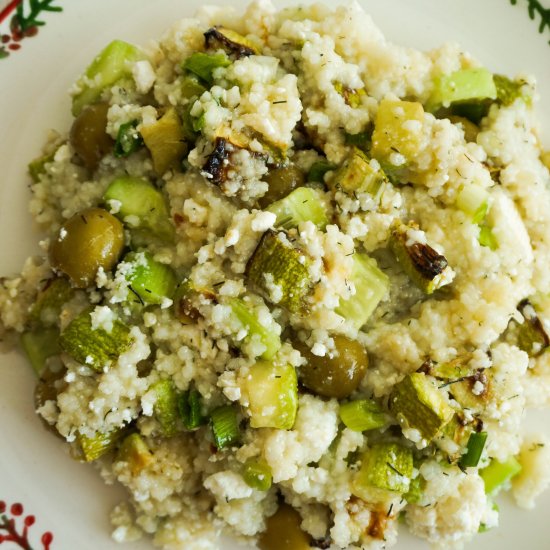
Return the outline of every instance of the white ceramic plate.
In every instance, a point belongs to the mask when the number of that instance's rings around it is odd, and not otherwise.
[[[63,13],[45,13],[42,19],[46,23],[35,37],[26,37],[18,43],[4,38],[3,47],[12,54],[0,62],[0,275],[13,275],[19,271],[25,258],[37,250],[38,234],[27,211],[28,198],[26,165],[39,151],[49,128],[67,129],[70,123],[69,104],[66,90],[98,50],[115,37],[141,43],[158,36],[174,19],[190,15],[202,2],[198,0],[57,0],[52,3],[63,7]],[[35,550],[47,549],[40,537],[47,531],[53,534],[52,550],[119,550],[109,536],[108,513],[113,504],[122,498],[122,492],[117,487],[106,487],[92,467],[79,464],[70,459],[62,443],[44,430],[34,414],[32,394],[34,379],[31,370],[17,353],[0,355],[0,550],[11,550],[22,547],[15,542],[3,539],[2,516],[15,518],[19,530],[27,513],[35,516],[36,522],[28,531],[29,544]],[[550,112],[550,28],[538,34],[539,15],[535,13],[535,22],[529,19],[527,9],[530,0],[518,0],[515,6],[505,0],[361,0],[386,34],[394,41],[421,48],[429,48],[449,40],[456,41],[495,71],[511,74],[527,72],[537,75],[542,99],[538,107],[541,120],[548,121]],[[501,506],[501,528],[480,536],[468,546],[468,550],[542,550],[550,548],[550,525],[546,516],[550,501],[549,495],[541,498],[538,509],[528,514],[505,503]],[[411,539],[404,533],[396,549],[419,550],[429,548],[427,544]],[[536,416],[528,423],[547,427],[550,414]],[[153,548],[149,541],[128,545],[134,550]],[[218,4],[242,6],[243,0],[216,0]],[[545,144],[550,145],[550,126],[547,122],[544,137]],[[0,15],[5,6],[19,2],[0,0]],[[222,546],[226,550],[234,550],[237,546],[229,541]],[[0,34],[7,34],[8,28],[5,20],[0,26]],[[22,503],[24,511],[14,507],[13,503]]]

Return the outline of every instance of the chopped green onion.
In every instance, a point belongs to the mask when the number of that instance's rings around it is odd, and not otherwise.
[[[243,470],[243,478],[247,484],[252,488],[261,491],[266,491],[270,489],[272,484],[272,474],[270,466],[263,460],[251,458],[246,461]]]
[[[364,399],[353,401],[340,405],[339,416],[346,427],[358,432],[380,428],[386,424],[386,417],[379,405],[373,401]]]
[[[478,464],[487,439],[487,432],[472,432],[470,435],[467,445],[467,452],[460,458],[460,467],[476,467]]]
[[[341,300],[335,311],[351,323],[355,328],[360,329],[367,321],[381,300],[387,292],[389,287],[389,279],[377,266],[376,261],[365,254],[356,252],[353,256],[354,263],[351,280],[355,287],[356,293],[347,300]]]
[[[154,415],[161,427],[163,437],[169,437],[175,435],[178,429],[178,420],[179,416],[178,405],[178,392],[172,380],[164,379],[153,384],[150,389],[154,392],[156,400],[153,407]]]
[[[286,229],[290,229],[298,226],[301,222],[310,221],[323,230],[326,226],[328,222],[326,214],[326,206],[323,202],[319,192],[314,189],[306,187],[299,187],[285,197],[271,204],[266,210],[273,213],[277,216],[275,225]]]
[[[215,54],[208,54],[200,52],[195,52],[185,60],[183,67],[184,69],[196,75],[210,86],[213,84],[213,73],[215,69],[222,67],[227,67],[232,64],[226,55],[221,53]]]
[[[239,423],[236,409],[230,405],[224,405],[213,410],[210,415],[212,432],[215,444],[218,449],[223,449],[235,445],[239,442],[240,438]]]
[[[249,400],[250,425],[254,428],[273,428],[288,430],[292,428],[296,417],[298,405],[298,389],[296,372],[294,367],[288,364],[278,365],[267,362],[259,362],[251,366],[244,382]]]
[[[324,177],[327,172],[335,169],[337,166],[325,160],[322,161],[318,161],[313,164],[310,169],[307,176],[307,181],[311,183],[312,182],[317,182],[324,183]]]
[[[166,299],[172,299],[177,287],[177,279],[175,273],[168,265],[155,261],[149,252],[131,252],[125,256],[124,262],[133,263],[133,267],[126,276],[132,291],[128,298],[134,298],[142,303],[153,304],[160,304]]]
[[[493,459],[487,467],[479,471],[479,473],[484,482],[486,494],[490,495],[494,494],[504,486],[508,482],[521,471],[522,466],[514,456],[511,456],[504,462]]]
[[[203,414],[201,394],[196,390],[190,390],[180,395],[178,399],[178,410],[184,426],[188,430],[194,430],[206,423],[207,417]]]
[[[25,332],[21,334],[21,345],[35,372],[39,377],[43,370],[47,359],[60,353],[59,338],[59,330],[56,328],[43,328]]]
[[[265,346],[265,350],[260,356],[265,359],[271,359],[281,347],[280,335],[271,328],[266,327],[260,323],[257,317],[251,310],[249,305],[241,299],[232,298],[229,303],[233,314],[248,332],[247,336],[245,339],[246,342],[256,339]]]
[[[59,340],[61,348],[75,360],[80,363],[101,372],[106,368],[131,346],[130,328],[116,318],[112,320],[112,330],[108,332],[100,327],[92,329],[91,309],[87,309],[74,318],[61,333]]]
[[[114,155],[117,157],[126,157],[140,148],[143,144],[143,140],[136,128],[138,124],[138,120],[133,120],[120,125],[114,147]]]
[[[471,223],[478,224],[484,220],[489,208],[489,192],[484,188],[475,184],[468,184],[463,187],[457,196],[456,203],[457,207],[470,217]]]

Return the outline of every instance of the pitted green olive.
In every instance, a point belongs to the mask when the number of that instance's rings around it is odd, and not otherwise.
[[[306,364],[300,367],[300,379],[303,385],[315,393],[322,396],[341,399],[348,396],[357,388],[368,368],[368,356],[366,350],[359,342],[340,335],[333,336],[336,351],[328,353],[324,356],[318,356],[313,354],[308,346],[300,342],[295,342],[294,345],[306,360]]]
[[[50,247],[49,254],[50,262],[53,268],[67,275],[75,286],[82,288],[90,286],[94,281],[100,267],[107,271],[111,270],[117,262],[124,246],[124,232],[122,223],[107,211],[100,208],[89,208],[78,213],[64,223]]]
[[[269,184],[268,190],[264,196],[259,199],[259,204],[261,208],[265,208],[274,202],[283,198],[296,188],[302,186],[305,181],[305,176],[301,170],[294,164],[290,164],[269,171],[263,180]]]
[[[97,103],[86,108],[74,119],[70,132],[69,141],[76,154],[81,160],[85,167],[92,171],[96,169],[100,161],[105,155],[113,150],[114,142],[112,138],[106,133],[107,117],[109,106],[107,103]]]

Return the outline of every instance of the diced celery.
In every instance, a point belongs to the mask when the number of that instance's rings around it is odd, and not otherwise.
[[[490,196],[488,191],[484,188],[476,184],[467,184],[458,192],[456,200],[456,206],[467,215],[473,224],[478,224],[484,220],[489,208],[489,200]]]
[[[355,328],[360,329],[367,321],[381,300],[387,292],[389,287],[389,279],[377,266],[376,261],[365,254],[356,252],[353,256],[354,264],[352,274],[350,278],[355,287],[356,292],[353,296],[346,300],[341,300],[335,311],[351,323]]]
[[[126,437],[122,442],[117,454],[117,460],[127,462],[133,475],[135,476],[152,463],[154,459],[152,453],[144,440],[139,433],[135,432]]]
[[[112,331],[108,332],[100,327],[92,329],[91,310],[87,309],[72,320],[66,328],[62,331],[59,339],[60,347],[75,360],[80,363],[101,372],[113,362],[117,360],[120,354],[126,351],[132,343],[129,327],[117,319],[113,320]]]
[[[251,488],[262,491],[266,491],[270,489],[272,484],[272,474],[270,466],[263,460],[251,458],[247,460],[244,465],[242,474],[245,481]]]
[[[393,228],[390,236],[389,247],[402,267],[413,283],[427,294],[431,294],[438,289],[452,281],[452,272],[448,266],[447,259],[433,248],[426,242],[418,241],[415,237],[415,232],[419,232],[419,227],[412,223],[406,225],[402,223],[396,223]]]
[[[172,299],[176,290],[177,284],[177,279],[175,273],[168,265],[155,261],[149,252],[131,252],[124,257],[124,262],[133,263],[133,267],[125,277],[130,283],[133,295],[128,298],[134,298],[142,303],[153,304],[160,304],[166,299]]]
[[[34,303],[31,308],[29,316],[29,320],[32,325],[51,326],[56,324],[63,305],[72,299],[74,295],[74,291],[67,279],[59,277],[46,281],[44,288],[39,292]]]
[[[254,428],[274,428],[288,430],[292,428],[296,417],[298,402],[297,375],[293,366],[287,364],[278,365],[267,362],[258,362],[251,367],[244,381],[249,401],[250,425]]]
[[[35,372],[39,377],[45,366],[46,360],[50,357],[60,353],[59,338],[59,330],[56,328],[40,328],[22,333],[20,339],[22,348],[27,356]]]
[[[307,176],[307,182],[318,182],[323,183],[325,174],[329,171],[336,169],[336,165],[332,164],[325,160],[321,160],[323,161],[318,161],[313,164],[310,169]]]
[[[182,158],[188,153],[188,147],[185,134],[182,123],[175,109],[176,108],[170,107],[161,118],[152,124],[141,127],[140,132],[144,142],[152,157],[154,169],[158,176],[162,176],[168,169],[180,167]]]
[[[137,130],[138,120],[133,120],[120,125],[114,147],[114,155],[119,158],[128,156],[139,149],[143,144],[143,140],[140,134]]]
[[[171,221],[167,205],[163,193],[146,180],[127,176],[117,178],[110,183],[103,197],[104,202],[117,201],[120,207],[116,216],[132,228],[147,231],[164,241],[171,242],[174,236],[174,227]]]
[[[253,42],[235,31],[222,26],[215,26],[204,33],[206,48],[217,48],[221,47],[226,50],[228,54],[233,54],[238,58],[245,56],[258,55],[260,51]]]
[[[424,111],[421,103],[404,101],[383,99],[379,104],[372,139],[371,155],[379,161],[393,165],[392,159],[394,154],[401,154],[406,161],[411,161],[419,152],[421,145],[422,127],[424,119]]]
[[[361,399],[348,402],[340,405],[339,416],[346,427],[358,432],[380,428],[384,426],[387,422],[385,414],[377,403],[371,400]]]
[[[222,67],[228,67],[232,63],[224,53],[210,54],[200,52],[196,52],[187,58],[183,64],[183,69],[184,69],[196,75],[210,86],[213,84],[213,73],[215,69]]]
[[[373,169],[366,154],[357,147],[353,147],[350,154],[341,167],[335,175],[331,182],[331,190],[341,190],[348,194],[362,193],[366,193],[372,196],[374,201],[379,202],[385,187],[387,183],[387,179],[383,171],[379,169]]]
[[[489,495],[495,494],[508,482],[521,471],[522,467],[518,461],[513,455],[504,462],[493,459],[488,466],[479,471],[479,473],[484,482],[485,488],[485,492]]]
[[[497,98],[497,90],[494,83],[492,74],[486,68],[469,68],[467,69],[461,69],[450,74],[443,75],[435,79],[433,91],[427,104],[427,109],[432,112],[436,111],[442,106],[447,107],[455,103],[476,100],[492,99],[493,100]]]
[[[488,225],[484,224],[480,226],[480,231],[478,239],[481,245],[488,248],[493,251],[497,250],[499,246],[498,241],[492,230],[492,228]]]
[[[261,324],[258,318],[251,310],[247,303],[242,300],[237,298],[233,298],[229,302],[232,311],[235,316],[247,331],[246,342],[256,339],[265,346],[265,350],[260,357],[270,360],[281,347],[281,343],[279,334],[273,330]]]
[[[290,229],[299,226],[300,222],[309,221],[313,222],[319,229],[324,229],[328,222],[326,214],[326,206],[317,190],[307,187],[299,187],[285,197],[271,204],[267,209],[270,212],[274,213],[277,217],[275,225],[286,229]]]
[[[438,389],[434,383],[423,374],[416,372],[408,375],[394,387],[389,400],[389,408],[403,426],[417,430],[425,440],[430,441],[439,434],[446,424],[450,423],[455,411],[445,399],[442,392]]]
[[[73,116],[77,116],[86,105],[94,103],[99,97],[103,91],[125,77],[131,76],[132,65],[138,60],[143,59],[143,55],[137,47],[120,40],[114,40],[101,51],[88,67],[77,83],[77,87],[80,91],[73,96],[72,109]]]
[[[380,499],[385,500],[388,494],[403,494],[408,492],[413,472],[413,457],[412,450],[400,444],[391,442],[379,442],[374,444],[363,454],[361,467],[352,483],[352,493],[367,501]]]
[[[224,405],[213,410],[210,415],[212,432],[215,444],[218,449],[222,449],[236,445],[240,439],[239,423],[236,409],[230,405]]]
[[[84,435],[80,433],[77,434],[77,441],[80,448],[82,458],[87,462],[91,462],[101,457],[114,449],[117,442],[124,433],[124,428],[118,428],[106,433],[97,432],[94,436],[90,437]]]
[[[471,432],[467,445],[467,451],[462,456],[459,463],[461,467],[476,467],[478,464],[482,454],[487,438],[487,432]]]
[[[155,417],[159,423],[164,437],[172,437],[177,433],[178,429],[179,412],[178,407],[178,392],[173,382],[168,379],[162,379],[153,384],[150,388],[154,393],[156,399],[153,408]]]
[[[262,237],[256,249],[248,261],[246,272],[248,281],[258,289],[265,298],[284,307],[292,313],[305,314],[308,310],[307,298],[312,290],[312,286],[309,271],[309,258],[299,249],[293,246],[284,232],[268,230]]]
[[[188,430],[194,430],[206,423],[207,418],[203,413],[201,394],[196,390],[189,390],[180,395],[178,401],[178,407],[179,413],[185,428]]]

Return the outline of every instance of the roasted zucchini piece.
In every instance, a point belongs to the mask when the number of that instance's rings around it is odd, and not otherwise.
[[[309,260],[306,254],[291,243],[286,232],[268,230],[262,237],[256,249],[248,261],[246,271],[247,280],[268,300],[285,308],[292,313],[305,314],[309,309],[307,299],[313,289],[309,272]]]
[[[294,190],[301,187],[305,182],[305,175],[295,164],[291,163],[286,164],[269,170],[268,174],[264,177],[264,181],[268,184],[268,191],[258,201],[260,207],[264,209],[276,202],[288,196]]]
[[[298,388],[295,368],[288,364],[280,365],[268,362],[258,362],[250,367],[243,381],[249,402],[248,409],[250,416],[250,425],[254,428],[275,428],[285,430],[292,429],[296,416],[298,405]]]
[[[140,133],[146,146],[149,150],[151,154],[155,171],[160,177],[170,168],[174,169],[179,167],[182,159],[188,152],[188,146],[181,121],[174,107],[170,107],[161,118],[151,125],[145,126],[141,126]]]
[[[380,102],[375,121],[375,125],[372,137],[371,155],[384,164],[401,166],[394,162],[394,154],[402,155],[405,164],[413,159],[419,152],[421,145],[421,132],[424,119],[424,111],[421,103],[385,99]]]
[[[283,198],[271,204],[267,210],[275,214],[277,217],[275,225],[284,229],[289,229],[298,227],[301,222],[310,221],[323,230],[326,226],[328,222],[326,211],[327,206],[323,201],[321,194],[318,190],[307,187],[299,187]]]
[[[486,494],[491,495],[495,494],[507,484],[510,480],[521,472],[522,466],[514,456],[511,456],[503,462],[493,459],[488,466],[479,471],[479,473],[484,482]]]
[[[124,257],[124,261],[133,265],[132,269],[127,273],[126,278],[130,283],[131,294],[129,298],[144,304],[162,304],[165,299],[172,299],[177,287],[177,281],[175,273],[168,265],[155,261],[151,255],[147,252],[131,252]]]
[[[34,326],[40,325],[45,327],[55,325],[62,309],[63,305],[72,299],[74,295],[74,290],[67,279],[60,277],[55,277],[47,280],[42,288],[39,292],[34,303],[31,308],[29,314],[29,323]]]
[[[211,289],[205,288],[197,288],[189,279],[185,279],[180,283],[175,292],[173,299],[173,304],[175,317],[183,323],[190,324],[198,320],[201,316],[197,306],[201,299],[212,301],[216,299],[216,295]]]
[[[417,430],[425,440],[430,441],[439,434],[444,427],[450,422],[454,414],[454,410],[446,400],[443,394],[429,378],[422,373],[417,372],[408,375],[395,386],[390,396],[388,404],[389,408],[403,427]]]
[[[518,309],[524,318],[524,322],[517,327],[517,343],[518,347],[527,353],[530,357],[536,357],[542,354],[550,346],[550,339],[543,323],[529,299],[524,299],[518,305]]]
[[[177,433],[179,426],[179,419],[178,392],[172,380],[166,379],[162,379],[153,384],[150,389],[154,392],[156,399],[153,407],[154,415],[161,427],[161,432],[164,437],[172,437]]]
[[[351,277],[351,281],[354,285],[356,290],[356,294],[345,300],[341,299],[338,306],[335,311],[349,322],[358,330],[365,324],[389,289],[389,279],[377,266],[376,261],[365,254],[356,252],[353,257],[354,263]]]
[[[132,342],[129,327],[117,319],[113,319],[111,332],[99,327],[93,330],[91,317],[92,309],[87,309],[74,318],[61,333],[59,340],[61,349],[67,353],[80,364],[88,366],[99,372],[103,372],[112,362],[117,360],[119,356],[129,348]]]
[[[206,48],[219,49],[220,47],[225,50],[228,54],[232,54],[239,58],[252,55],[258,55],[260,51],[253,42],[235,31],[219,25],[211,28],[204,33]]]
[[[374,444],[363,454],[361,467],[352,483],[352,493],[367,501],[385,500],[393,495],[407,493],[413,473],[413,455],[412,450],[400,444],[392,442],[379,442]]]
[[[363,151],[356,147],[353,147],[348,157],[329,183],[329,185],[332,191],[340,190],[348,194],[365,193],[370,194],[375,202],[379,202],[387,182],[387,178],[381,169],[374,169],[371,165],[369,159]]]
[[[139,473],[153,462],[154,458],[149,448],[144,440],[139,433],[134,432],[124,438],[117,453],[117,460],[127,462],[133,476],[139,475]]]
[[[60,353],[59,338],[59,330],[56,328],[39,328],[28,331],[22,333],[20,338],[21,346],[36,374],[40,376],[46,364],[46,360],[51,357]]]
[[[265,350],[261,355],[262,358],[269,360],[277,353],[281,346],[281,341],[278,333],[263,325],[247,304],[244,300],[237,298],[232,298],[229,303],[233,314],[247,331],[247,335],[244,341],[249,342],[255,339],[265,346]]]
[[[183,62],[183,69],[184,69],[197,76],[209,86],[212,86],[214,78],[213,73],[215,69],[228,66],[232,63],[225,54],[221,53],[211,54],[200,52],[195,52]]]
[[[72,115],[78,116],[84,107],[97,101],[103,91],[112,86],[125,77],[130,77],[133,63],[145,57],[137,47],[120,40],[114,40],[101,51],[88,67],[77,83],[77,93],[73,96],[72,107]]]
[[[118,428],[106,433],[97,432],[93,437],[86,436],[80,433],[77,434],[78,454],[87,462],[91,462],[96,460],[114,449],[115,445],[125,432],[125,428]]]
[[[339,415],[341,420],[346,427],[354,431],[365,431],[380,428],[386,425],[387,421],[386,416],[380,406],[375,401],[366,399],[358,399],[340,405]]]
[[[406,225],[402,223],[397,223],[392,230],[389,243],[389,247],[405,272],[417,286],[427,294],[431,294],[436,290],[452,282],[454,275],[453,270],[449,267],[447,259],[436,251],[425,240],[425,236],[413,222]]]

